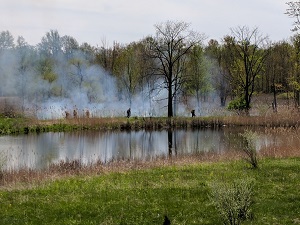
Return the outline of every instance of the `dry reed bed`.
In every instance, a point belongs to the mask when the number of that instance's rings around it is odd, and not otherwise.
[[[284,138],[284,143],[279,143],[279,145],[273,145],[267,148],[264,148],[260,150],[260,155],[263,157],[279,158],[294,157],[299,157],[300,155],[300,129],[298,128],[296,129],[292,127],[280,127],[278,128],[265,128],[265,134],[269,135],[278,134]],[[292,143],[294,144],[289,144]]]
[[[138,129],[154,130],[176,128],[200,128],[211,127],[216,128],[224,126],[252,126],[275,127],[300,127],[300,113],[285,113],[277,114],[276,113],[266,116],[239,116],[217,117],[202,117],[188,118],[184,117],[164,118],[137,117],[128,119],[126,118],[87,118],[67,119],[55,120],[37,121],[33,121],[27,126],[36,126],[45,127],[47,131],[49,126],[51,131],[51,126],[59,126],[62,130],[70,128],[74,130],[83,129],[106,130],[112,129],[117,130],[140,130]]]
[[[23,168],[23,169],[8,171],[2,171],[0,178],[0,189],[14,189],[27,188],[36,185],[42,184],[43,182],[50,181],[67,177],[78,176],[88,176],[101,175],[113,172],[125,173],[129,171],[136,170],[150,169],[153,168],[169,166],[181,166],[202,163],[211,163],[221,161],[232,160],[241,158],[241,154],[237,152],[233,152],[223,153],[225,154],[211,153],[203,153],[184,156],[173,156],[156,158],[155,160],[133,161],[126,160],[114,161],[104,164],[102,162],[98,162],[92,165],[82,165],[79,160],[69,161],[62,161],[59,163],[50,165],[47,169],[37,170]]]

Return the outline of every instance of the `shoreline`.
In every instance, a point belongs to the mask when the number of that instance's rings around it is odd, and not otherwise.
[[[230,127],[240,126],[255,127],[266,127],[270,128],[285,127],[300,128],[300,113],[296,113],[294,114],[274,114],[267,116],[237,116],[215,117],[174,117],[170,118],[166,117],[133,117],[129,118],[123,117],[103,117],[59,119],[47,120],[40,120],[33,118],[20,117],[18,118],[12,118],[0,117],[0,135],[21,134],[48,132],[66,132],[84,130],[114,130],[119,131],[142,130],[157,130],[180,129],[190,129],[213,128],[220,128],[225,126]]]

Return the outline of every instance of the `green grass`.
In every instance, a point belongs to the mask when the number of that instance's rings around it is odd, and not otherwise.
[[[18,118],[10,118],[0,115],[0,134],[9,134],[18,133],[21,129],[22,131],[25,123],[25,119],[20,117]]]
[[[208,198],[209,188],[209,183],[216,181],[220,182],[231,182],[236,179],[250,178],[255,180],[254,193],[253,219],[244,224],[295,224],[300,223],[300,158],[291,158],[287,159],[261,159],[258,169],[250,169],[244,161],[204,163],[185,166],[170,166],[152,169],[132,170],[125,172],[112,172],[107,174],[64,178],[30,187],[19,186],[19,188],[6,187],[0,191],[0,224],[121,224],[162,224],[164,215],[168,216],[173,224],[222,224],[218,214]]]
[[[195,119],[189,118],[181,118],[179,117],[170,119],[166,117],[147,118],[141,117],[135,117],[129,118],[121,117],[111,118],[107,117],[99,118],[78,118],[50,120],[39,120],[31,118],[22,117],[14,118],[10,118],[0,115],[0,135],[11,134],[37,133],[42,132],[65,132],[83,130],[139,130],[143,129],[150,130],[156,130],[172,128],[192,128],[217,127],[222,126],[222,121],[219,121],[218,118],[199,118]]]

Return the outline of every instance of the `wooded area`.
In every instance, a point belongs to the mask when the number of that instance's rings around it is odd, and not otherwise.
[[[34,46],[29,45],[23,37],[19,36],[16,40],[9,31],[1,31],[0,36],[0,77],[1,81],[0,92],[0,97],[20,97],[23,109],[28,102],[42,102],[52,99],[63,99],[70,98],[74,95],[84,95],[87,102],[96,104],[108,101],[125,101],[130,109],[135,96],[142,95],[144,102],[149,99],[150,105],[154,98],[158,101],[167,99],[167,112],[168,117],[176,116],[176,106],[179,102],[184,103],[191,98],[195,98],[199,109],[201,101],[213,94],[218,96],[220,106],[236,110],[248,111],[251,107],[251,102],[253,95],[262,93],[273,94],[274,98],[272,105],[275,113],[277,106],[276,97],[278,93],[286,93],[293,101],[295,107],[299,107],[300,103],[300,35],[296,34],[288,40],[273,42],[257,28],[251,28],[244,26],[234,28],[220,40],[206,40],[205,34],[190,30],[190,24],[182,21],[169,21],[155,25],[156,34],[148,36],[139,41],[125,44],[115,42],[110,46],[107,40],[101,40],[101,46],[92,46],[87,43],[79,44],[75,38],[70,36],[61,36],[57,30],[51,30],[42,37],[41,42]],[[291,9],[286,14],[294,15]]]

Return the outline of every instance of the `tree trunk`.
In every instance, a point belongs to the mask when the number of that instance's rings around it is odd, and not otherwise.
[[[273,81],[273,88],[272,86],[273,90],[273,103],[272,104],[273,112],[277,112],[277,103],[276,92],[276,88],[274,80]]]
[[[171,83],[168,88],[168,117],[173,117],[173,108],[172,93],[172,88]]]
[[[170,67],[169,69],[168,84],[168,117],[173,117],[173,97],[172,82],[172,66],[168,66]]]

